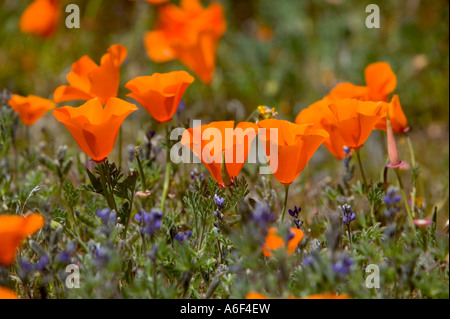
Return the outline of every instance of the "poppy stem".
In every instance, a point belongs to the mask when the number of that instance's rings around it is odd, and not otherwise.
[[[367,192],[367,188],[368,186],[364,170],[361,159],[360,154],[360,149],[355,149],[355,153],[356,153],[360,170],[361,175],[363,180],[363,189],[364,193]]]
[[[284,185],[285,187],[285,195],[283,207],[281,219],[280,224],[280,226],[283,222],[284,218],[286,209],[288,196],[290,184],[286,184]]]
[[[410,225],[413,231],[414,236],[416,233],[416,231],[413,219],[412,213],[410,207],[404,187],[403,182],[402,182],[399,170],[399,168],[395,168],[394,170],[395,172],[399,183],[401,194],[403,198],[407,213]]]
[[[115,210],[117,211],[115,204],[111,199],[111,195],[109,191],[109,188],[107,184],[107,180],[105,176],[106,175],[108,170],[106,166],[106,160],[98,164],[98,169],[101,185],[102,185],[103,195],[108,205],[111,210]]]
[[[169,190],[169,186],[171,173],[170,152],[170,148],[169,129],[167,125],[166,128],[166,148],[167,146],[166,164],[165,177],[163,186],[163,190],[161,200],[161,205],[160,209],[164,212],[165,208],[165,201],[167,197]]]
[[[118,155],[118,164],[120,170],[122,166],[122,149],[123,139],[122,128],[119,129],[118,138],[119,142]]]

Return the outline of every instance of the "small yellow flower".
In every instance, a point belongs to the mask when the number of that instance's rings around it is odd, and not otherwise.
[[[270,109],[269,107],[261,105],[262,106],[258,106],[257,109],[260,114],[260,116],[259,116],[263,121],[263,119],[267,119],[274,118],[277,114],[278,116],[278,112],[275,111],[275,108]]]

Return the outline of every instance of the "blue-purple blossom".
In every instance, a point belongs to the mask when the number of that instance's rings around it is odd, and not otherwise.
[[[225,199],[221,197],[216,194],[215,193],[214,198],[215,204],[217,205],[219,209],[222,209],[225,201]]]
[[[343,146],[344,153],[345,157],[348,157],[349,153],[350,155],[351,149],[351,148],[346,146]]]
[[[295,233],[289,230],[286,235],[286,242],[288,242],[295,237]]]
[[[55,258],[56,261],[61,263],[64,264],[70,264],[72,255],[75,251],[77,246],[76,247],[76,243],[73,241],[69,243],[66,250],[62,252],[57,254]]]
[[[39,261],[35,263],[35,269],[39,271],[41,271],[49,264],[50,260],[48,255],[43,255],[39,260]]]
[[[299,207],[295,206],[294,209],[294,210],[289,209],[289,213],[292,217],[297,218],[298,218],[299,215],[301,211],[301,207]]]
[[[96,215],[102,220],[103,224],[107,225],[110,224],[115,224],[117,220],[117,215],[115,211],[110,209],[111,208],[103,208],[105,209],[98,210],[96,211]]]
[[[401,200],[401,196],[399,195],[398,194],[399,189],[396,187],[391,186],[388,190],[387,189],[386,195],[383,196],[383,200],[386,205],[389,206],[395,205],[395,204],[400,202]]]
[[[383,200],[386,206],[386,208],[384,212],[385,215],[389,220],[393,218],[395,214],[399,212],[400,211],[400,207],[398,207],[398,203],[401,201],[401,197],[398,193],[399,189],[395,187],[391,186],[383,197]]]
[[[179,232],[176,236],[175,234],[175,240],[179,241],[181,244],[188,240],[192,236],[192,232],[189,230],[187,230],[183,232]]]
[[[355,214],[352,210],[352,206],[348,205],[349,204],[344,204],[341,208],[344,216],[343,217],[343,223],[347,225],[349,225],[351,222],[352,221],[356,219],[356,215]]]
[[[346,255],[342,255],[337,262],[333,264],[332,268],[333,270],[337,275],[344,276],[349,274],[354,263],[353,259]]]
[[[182,99],[179,103],[178,108],[177,106],[177,110],[176,113],[178,117],[186,107],[186,105],[184,101]]]
[[[267,204],[259,202],[257,202],[254,211],[251,215],[251,220],[252,220],[258,224],[261,228],[266,228],[268,224],[276,220],[276,216],[271,212],[270,208]]]
[[[95,248],[93,253],[96,265],[97,265],[97,267],[101,268],[105,266],[109,263],[110,259],[110,255],[107,249],[98,244]]]
[[[135,221],[139,223],[141,232],[141,234],[150,236],[150,237],[154,235],[161,227],[162,220],[163,214],[160,210],[156,209],[153,209],[149,212],[141,211],[134,216]]]

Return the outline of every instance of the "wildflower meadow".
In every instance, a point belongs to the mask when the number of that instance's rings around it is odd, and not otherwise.
[[[297,299],[449,299],[449,1],[411,0],[387,1],[319,0],[1,0],[0,11],[0,299],[179,299],[170,311],[180,314],[267,314],[276,319],[271,303],[286,299],[286,306],[301,309]],[[206,303],[205,299],[243,299],[239,305]]]

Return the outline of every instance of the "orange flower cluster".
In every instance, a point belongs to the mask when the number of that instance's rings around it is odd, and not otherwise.
[[[287,121],[274,119],[267,119],[257,123],[240,122],[235,128],[251,134],[240,134],[233,130],[234,126],[234,121],[215,122],[196,128],[191,128],[184,133],[181,143],[190,148],[208,169],[214,179],[222,186],[228,186],[223,179],[222,163],[226,167],[226,171],[232,180],[239,174],[249,154],[251,142],[258,133],[264,146],[275,178],[282,184],[291,184],[303,170],[319,146],[324,142],[328,135],[325,130],[314,128],[312,124],[304,125],[299,125]],[[277,150],[276,159],[270,152],[271,148]],[[226,138],[228,134],[232,134],[234,139],[232,143],[230,138]],[[214,140],[215,135],[223,137],[218,141]],[[228,156],[229,152],[233,156]]]
[[[57,88],[54,93],[54,101],[58,102],[70,100],[87,100],[85,104],[77,108],[66,106],[54,110],[53,115],[67,127],[78,144],[85,153],[96,162],[103,162],[112,151],[120,127],[125,118],[132,112],[136,111],[137,107],[116,97],[119,86],[120,67],[127,54],[127,50],[123,45],[115,44],[108,48],[108,52],[104,54],[99,66],[87,56],[82,57],[72,65],[72,70],[67,76],[68,86],[64,85]],[[194,78],[184,70],[162,74],[156,73],[151,76],[143,76],[134,78],[125,85],[132,92],[128,95],[138,101],[159,123],[170,121],[175,113],[184,93],[189,85],[194,82]],[[35,96],[22,97],[14,94],[8,104],[18,113],[22,121],[27,125],[32,125],[47,112],[55,107],[55,102]]]
[[[159,8],[157,25],[156,29],[145,34],[144,41],[148,56],[152,60],[159,63],[166,62],[174,59],[178,59],[198,75],[201,80],[205,83],[212,82],[215,66],[216,51],[218,41],[226,31],[226,22],[224,18],[223,7],[217,3],[211,3],[207,8],[203,8],[199,0],[181,0],[179,7],[170,3]]]
[[[60,18],[60,0],[34,0],[26,9],[23,13],[21,17],[19,25],[21,32],[29,34],[33,34],[45,38],[51,36],[55,31],[58,25]]]
[[[344,158],[344,146],[354,149],[360,148],[374,129],[386,130],[387,116],[389,115],[394,133],[402,133],[408,130],[407,120],[401,107],[398,96],[394,95],[391,102],[386,102],[388,96],[395,89],[397,80],[388,63],[378,62],[370,65],[365,69],[365,74],[367,86],[357,86],[350,83],[342,83],[334,88],[329,95],[300,112],[296,119],[296,123],[301,124],[313,123],[328,132],[330,136],[324,143],[328,150],[339,159]]]

